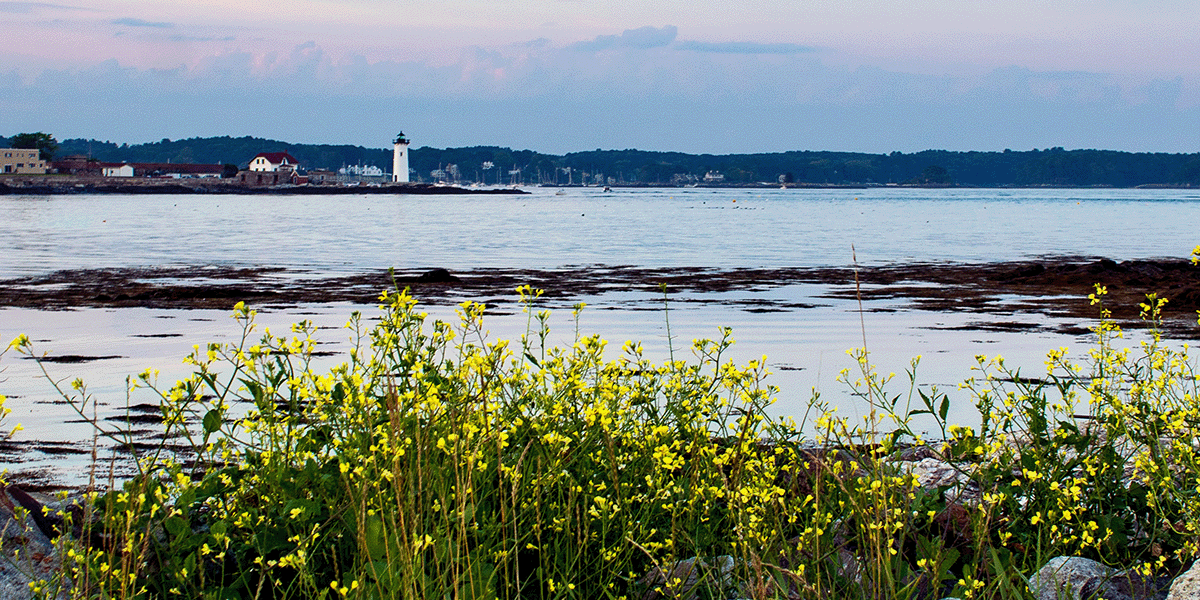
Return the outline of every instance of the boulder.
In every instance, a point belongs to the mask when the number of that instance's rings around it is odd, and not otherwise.
[[[967,476],[958,470],[954,465],[936,458],[928,457],[912,463],[911,472],[917,479],[921,487],[931,489],[945,486],[954,487],[964,484],[968,481]]]
[[[435,268],[420,275],[416,280],[419,283],[449,283],[460,282],[459,278],[453,275],[443,268]]]
[[[1030,592],[1038,600],[1088,600],[1093,598],[1109,600],[1129,600],[1108,594],[1108,583],[1116,571],[1098,562],[1080,557],[1059,557],[1050,559],[1030,580]]]
[[[655,600],[661,598],[669,598],[683,600],[696,600],[704,590],[709,595],[720,592],[733,586],[732,576],[735,564],[732,556],[724,555],[707,559],[696,557],[678,561],[671,566],[666,573],[657,567],[641,579],[641,583],[648,589],[643,596],[643,600]]]
[[[1172,583],[1167,596],[1167,600],[1200,600],[1200,560],[1193,564],[1191,568],[1177,577]]]
[[[29,584],[34,581],[51,578],[61,563],[52,542],[43,532],[30,511],[21,509],[7,491],[0,488],[0,597],[9,600],[21,600],[35,598]]]
[[[1096,561],[1080,557],[1056,557],[1044,565],[1030,580],[1030,590],[1033,596],[1039,600],[1165,600],[1167,580],[1146,579],[1131,571],[1119,571]]]

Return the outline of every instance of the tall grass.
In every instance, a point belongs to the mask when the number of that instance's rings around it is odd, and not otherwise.
[[[198,348],[189,359],[196,372],[169,388],[158,388],[150,371],[135,383],[159,395],[164,423],[163,448],[139,455],[137,477],[93,497],[78,534],[62,536],[62,575],[37,584],[41,594],[94,598],[942,598],[1027,598],[1026,576],[1055,554],[1080,555],[1154,574],[1175,571],[1199,553],[1200,473],[1193,429],[1200,417],[1194,370],[1187,350],[1164,346],[1156,333],[1137,349],[1119,348],[1120,330],[1104,315],[1095,348],[1077,365],[1061,350],[1049,354],[1045,372],[1032,377],[1008,369],[1000,357],[979,357],[977,373],[963,386],[983,415],[977,427],[949,424],[947,395],[918,388],[914,360],[908,392],[896,393],[861,348],[842,378],[873,404],[871,418],[848,420],[814,397],[810,439],[801,424],[766,414],[773,395],[763,360],[737,366],[726,357],[731,335],[694,343],[691,359],[654,364],[631,342],[610,360],[603,339],[578,335],[571,346],[546,347],[545,312],[536,312],[537,291],[520,288],[532,331],[515,343],[485,339],[482,304],[461,304],[458,323],[430,322],[407,292],[383,294],[381,321],[368,328],[356,313],[347,325],[357,341],[346,362],[324,373],[312,369],[313,325],[301,322],[286,336],[256,332],[254,312],[239,304],[234,314],[245,332],[239,343]],[[80,381],[63,395],[84,413],[91,399]],[[938,486],[920,485],[921,468],[933,465],[945,471]],[[1163,301],[1150,297],[1145,317],[1156,324]],[[12,346],[33,356],[27,337]],[[166,451],[183,439],[187,452]]]

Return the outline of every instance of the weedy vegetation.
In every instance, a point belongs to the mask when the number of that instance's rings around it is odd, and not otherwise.
[[[154,372],[142,373],[131,386],[159,397],[164,427],[162,447],[139,453],[136,475],[113,489],[89,493],[85,510],[62,514],[72,525],[56,541],[62,563],[57,576],[33,584],[41,596],[83,598],[472,598],[1028,598],[1027,577],[1052,556],[1077,555],[1151,574],[1173,574],[1200,554],[1200,461],[1195,430],[1200,421],[1195,369],[1188,348],[1164,345],[1155,328],[1165,301],[1151,295],[1143,307],[1152,332],[1137,348],[1121,347],[1121,330],[1103,312],[1092,351],[1076,362],[1063,349],[1051,352],[1038,378],[1009,369],[1000,357],[978,357],[977,372],[962,386],[982,416],[972,427],[948,423],[949,396],[915,386],[917,361],[913,361],[908,391],[896,394],[862,348],[851,352],[855,367],[841,375],[872,407],[866,419],[846,419],[815,396],[807,424],[768,416],[772,394],[763,360],[736,365],[727,358],[731,333],[693,343],[691,359],[653,363],[634,342],[607,359],[604,340],[577,334],[571,346],[547,347],[547,313],[536,309],[537,290],[519,288],[531,331],[514,343],[485,339],[482,304],[463,303],[457,324],[429,320],[407,292],[382,294],[382,320],[368,327],[356,313],[347,325],[358,343],[346,362],[324,373],[311,368],[314,326],[302,321],[288,335],[256,334],[253,311],[239,304],[234,315],[245,331],[240,343],[199,347],[189,358],[195,374],[166,388],[156,385]],[[94,402],[80,381],[61,393],[85,415]],[[921,484],[916,459],[946,471],[936,482]],[[35,357],[29,338],[19,337],[9,348]],[[1098,286],[1092,301],[1102,308],[1105,289]],[[99,433],[129,443],[119,429]],[[167,451],[183,441],[187,452]]]

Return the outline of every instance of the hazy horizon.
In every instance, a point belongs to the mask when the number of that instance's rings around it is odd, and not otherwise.
[[[218,0],[200,5],[131,0],[70,2],[0,2],[7,32],[0,40],[0,132],[48,131],[58,136],[133,143],[223,135],[260,137],[306,143],[385,147],[400,129],[419,147],[502,146],[558,154],[601,148],[720,154],[817,150],[878,153],[930,150],[995,151],[1054,147],[1171,153],[1200,151],[1200,42],[1188,24],[1200,21],[1200,3],[1168,0],[1149,7],[1131,2],[1070,0],[1049,5],[1028,0],[982,5],[926,0],[903,5],[857,0],[830,5],[761,0],[735,4],[714,2],[606,3],[560,0],[483,4],[439,0],[410,8],[379,0],[300,0],[284,9]]]

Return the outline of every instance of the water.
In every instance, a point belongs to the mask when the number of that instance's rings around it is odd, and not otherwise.
[[[1115,260],[1187,256],[1197,242],[1193,224],[1200,222],[1200,195],[1187,190],[919,190],[879,188],[862,190],[741,190],[677,189],[600,191],[596,189],[534,189],[528,196],[319,196],[108,196],[0,197],[0,279],[74,269],[189,265],[276,266],[316,276],[352,274],[385,268],[562,268],[577,265],[740,268],[850,265],[852,244],[860,264],[999,261],[1054,255],[1104,256]],[[864,332],[881,371],[903,373],[913,355],[923,355],[919,381],[951,392],[953,421],[968,422],[976,418],[965,396],[953,388],[969,374],[976,355],[1004,354],[1008,363],[1038,375],[1046,350],[1067,345],[1077,357],[1087,349],[1087,336],[963,330],[962,326],[987,319],[979,314],[918,311],[896,299],[868,301],[861,319],[856,302],[827,296],[832,286],[805,284],[755,290],[674,295],[668,302],[672,339],[668,341],[662,296],[628,291],[554,301],[551,341],[568,344],[574,331],[569,308],[575,301],[587,301],[581,329],[603,335],[615,350],[626,339],[641,340],[652,359],[663,360],[671,347],[685,354],[692,339],[716,336],[718,326],[733,326],[738,342],[731,357],[741,362],[767,355],[773,384],[781,388],[774,412],[799,417],[815,390],[849,416],[861,414],[866,406],[835,378],[841,369],[854,366],[844,350],[862,345]],[[27,332],[40,350],[56,353],[121,357],[87,363],[49,366],[52,378],[84,377],[103,417],[120,413],[126,402],[125,377],[149,368],[161,368],[164,385],[188,373],[180,361],[194,344],[235,340],[241,333],[226,311],[167,310],[142,308],[48,311],[0,308],[0,342]],[[26,428],[17,439],[88,441],[91,433],[55,394],[34,363],[8,354],[0,362],[0,386],[14,412],[6,423],[22,422]],[[321,324],[322,350],[342,352],[349,348],[349,333],[339,328],[352,310],[374,311],[371,307],[323,304],[263,312],[259,321],[277,331],[302,318]],[[524,332],[526,321],[513,300],[497,307],[487,322],[493,338],[512,338]],[[81,477],[84,462],[32,454],[14,470],[53,469],[61,478]],[[712,301],[749,299],[814,305],[766,313]],[[1060,318],[1017,313],[1002,319],[1073,325]],[[452,307],[429,307],[434,318],[453,319]],[[129,399],[133,403],[155,401],[143,390]],[[344,360],[336,356],[320,360],[323,367]]]
[[[594,188],[570,189],[560,196],[543,187],[526,196],[88,196],[0,198],[0,277],[92,267],[213,264],[290,266],[325,273],[360,272],[367,269],[439,266],[448,268],[513,267],[544,268],[585,264],[718,267],[849,265],[854,244],[861,264],[884,264],[911,261],[1002,261],[1049,254],[1101,255],[1114,259],[1186,256],[1195,243],[1194,224],[1200,221],[1200,195],[1190,190],[939,190],[879,188],[858,190],[774,190],[667,189],[600,191]]]

